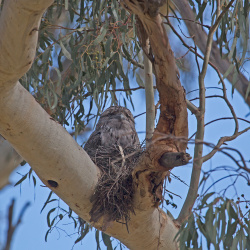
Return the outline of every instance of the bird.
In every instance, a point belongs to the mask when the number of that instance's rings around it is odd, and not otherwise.
[[[137,133],[135,129],[135,124],[133,116],[129,109],[121,106],[111,106],[102,113],[96,127],[95,131],[91,134],[84,147],[85,151],[92,157],[96,154],[96,150],[101,147],[105,149],[109,148],[113,148],[117,146],[121,146],[123,150],[124,149],[128,148],[132,149],[136,149],[140,144],[139,139]]]
[[[133,202],[133,183],[132,172],[135,165],[136,165],[141,154],[141,148],[138,136],[135,127],[134,119],[132,113],[127,108],[120,106],[111,106],[102,113],[94,131],[90,136],[85,145],[84,149],[88,154],[92,160],[101,171],[95,190],[90,200],[92,203],[92,208],[90,212],[91,217],[89,221],[97,222],[103,215],[103,229],[107,227],[111,221],[125,221],[126,225],[130,217],[130,213],[134,213]]]

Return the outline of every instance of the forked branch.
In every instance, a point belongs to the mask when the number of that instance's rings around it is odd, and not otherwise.
[[[218,0],[217,9],[217,17],[214,24],[211,27],[209,31],[208,36],[206,48],[204,55],[204,60],[201,72],[199,74],[199,113],[196,114],[197,122],[197,131],[196,135],[195,140],[200,141],[204,141],[204,130],[205,100],[205,85],[204,81],[208,66],[212,47],[214,33],[218,27],[219,23],[223,16],[226,12],[231,6],[235,0],[232,0],[224,9],[220,14],[220,3]],[[180,224],[184,222],[190,214],[193,206],[197,197],[201,169],[203,162],[202,153],[203,155],[203,142],[195,145],[194,153],[194,157],[193,168],[191,177],[189,190],[185,201],[177,220]]]

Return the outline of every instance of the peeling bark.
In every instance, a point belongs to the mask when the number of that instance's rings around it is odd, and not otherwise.
[[[187,141],[179,140],[174,137],[186,137],[187,139],[188,134],[187,113],[187,109],[185,96],[185,92],[180,82],[178,69],[175,63],[175,59],[169,43],[167,35],[160,16],[150,17],[147,13],[145,14],[139,9],[133,7],[133,13],[137,14],[150,40],[150,44],[154,55],[153,62],[156,75],[156,86],[158,90],[160,98],[161,110],[160,119],[154,134],[153,139],[158,149],[162,148],[163,152],[171,151],[176,152],[185,152],[187,144]],[[130,7],[129,3],[125,1],[129,8]],[[167,139],[166,135],[171,135]]]
[[[139,39],[144,49],[144,42],[146,37],[149,37],[150,45],[152,49],[152,53],[147,56],[151,59],[155,71],[156,81],[156,86],[159,93],[160,111],[160,117],[152,139],[152,143],[145,153],[138,165],[133,172],[135,190],[135,206],[139,204],[140,209],[154,207],[158,207],[159,203],[162,199],[162,188],[163,182],[169,170],[178,165],[183,165],[173,155],[175,153],[182,153],[185,164],[190,158],[185,153],[187,145],[188,130],[187,113],[187,108],[185,96],[185,91],[181,85],[179,78],[180,78],[178,69],[175,63],[175,58],[170,46],[166,31],[163,25],[162,19],[155,9],[152,11],[148,6],[149,1],[134,1],[124,0],[123,5],[129,11],[137,15],[137,25],[139,32]],[[169,161],[164,158],[167,154],[172,154]],[[165,167],[161,165],[164,163]]]
[[[156,79],[156,84],[159,94],[161,107],[160,108],[160,118],[156,129],[153,136],[153,143],[150,150],[154,152],[153,154],[156,161],[152,164],[158,166],[158,161],[165,152],[185,152],[187,146],[187,142],[185,139],[188,135],[187,110],[185,92],[179,80],[179,72],[175,63],[175,59],[172,51],[169,42],[160,14],[152,17],[147,13],[143,13],[146,7],[142,6],[142,2],[138,3],[135,0],[133,4],[129,1],[124,1],[124,6],[131,12],[137,15],[139,20],[138,26],[140,30],[140,34],[144,34],[146,33],[149,38],[151,47],[153,52],[153,56],[152,60],[155,71]]]

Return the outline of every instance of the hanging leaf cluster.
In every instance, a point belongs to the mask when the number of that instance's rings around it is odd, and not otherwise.
[[[228,58],[231,64],[223,76],[225,78],[232,73],[233,77],[232,85],[235,85],[239,77],[240,72],[246,75],[247,78],[249,78],[249,72],[246,72],[244,65],[248,60],[249,40],[249,31],[250,33],[249,24],[249,18],[250,4],[249,0],[240,0],[234,1],[232,5],[229,10],[225,10],[225,8],[229,3],[231,1],[226,0],[220,1],[221,9],[221,14],[224,10],[225,12],[221,21],[219,24],[219,29],[217,30],[215,40],[219,47],[221,56],[223,58]],[[189,0],[190,5],[192,6],[195,13],[197,14],[196,19],[203,23],[205,14],[206,14],[212,17],[212,25],[215,21],[217,16],[217,1],[213,0],[207,1],[194,0]],[[249,94],[250,88],[250,82],[245,95],[246,98]]]
[[[34,95],[37,100],[50,115],[62,124],[68,126],[73,124],[72,128],[76,133],[83,129],[93,116],[91,112],[94,105],[100,110],[104,109],[107,104],[110,105],[118,103],[120,95],[117,97],[116,92],[117,86],[125,90],[125,99],[132,103],[129,79],[129,72],[136,70],[137,66],[136,62],[142,60],[138,56],[141,49],[135,37],[135,17],[121,8],[119,2],[114,0],[97,0],[95,1],[85,0],[66,1],[58,0],[48,9],[43,18],[39,32],[39,41],[37,49],[37,53],[31,70],[21,79],[21,83]]]
[[[214,199],[211,203],[207,203],[208,199],[214,195],[214,193],[210,193],[205,195],[200,205],[182,226],[177,236],[180,243],[180,249],[203,249],[205,244],[206,244],[207,249],[227,249],[237,249],[242,250],[250,248],[250,229],[249,210],[243,213],[239,205],[239,201],[235,202],[232,200],[219,197]],[[206,240],[207,241],[202,240],[201,236],[203,236]]]

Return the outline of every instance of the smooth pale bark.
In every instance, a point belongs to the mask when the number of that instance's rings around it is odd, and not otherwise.
[[[0,190],[4,187],[9,184],[9,177],[13,170],[21,163],[23,159],[22,158],[15,150],[10,143],[6,140],[0,135]]]
[[[143,55],[144,59],[144,68],[145,84],[145,88],[146,108],[146,146],[148,149],[148,147],[151,143],[155,127],[155,111],[154,96],[153,79],[152,64],[144,51]],[[147,39],[146,46],[145,50],[146,49],[149,55],[150,44],[149,46],[149,39]]]
[[[23,160],[23,159],[15,150],[10,143],[6,140],[0,135],[0,190],[9,184],[9,178],[13,170],[16,169]],[[66,75],[69,67],[71,63],[67,58],[63,63],[63,71],[62,76]],[[52,69],[51,74],[50,80],[55,83],[58,79],[58,76],[56,72],[56,70]],[[58,90],[57,91],[58,95],[60,95],[61,87],[60,90],[57,86]],[[50,109],[45,111],[49,112],[48,111],[53,113]]]
[[[29,69],[35,54],[35,49],[37,42],[37,32],[42,14],[53,1],[46,1],[22,0],[18,1],[6,0],[0,21],[0,52],[1,56],[0,63],[0,108],[1,112],[0,121],[0,132],[13,146],[18,153],[30,164],[44,184],[48,185],[51,189],[75,211],[79,216],[88,221],[90,220],[89,212],[91,208],[90,197],[93,193],[98,179],[99,170],[90,159],[86,153],[74,140],[61,125],[54,121],[41,107],[35,100],[30,93],[25,90],[17,80]],[[135,209],[137,215],[132,215],[129,225],[130,234],[125,225],[115,222],[110,225],[105,232],[117,238],[131,249],[177,249],[177,244],[172,240],[177,232],[177,229],[171,219],[158,208],[151,207],[144,210]],[[101,229],[102,223],[100,222],[93,226]],[[135,206],[139,206],[135,200]]]

